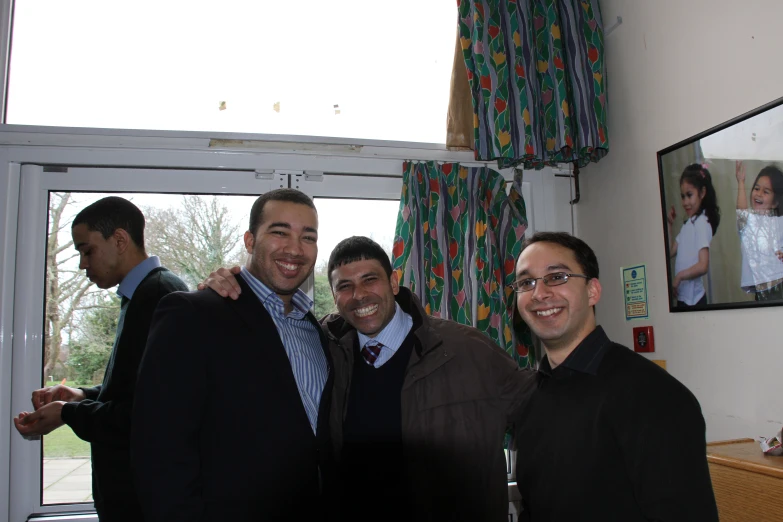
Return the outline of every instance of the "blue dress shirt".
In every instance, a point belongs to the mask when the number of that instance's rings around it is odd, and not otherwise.
[[[161,263],[159,257],[155,256],[151,256],[146,259],[134,267],[122,280],[117,291],[118,296],[131,299],[135,291],[144,278],[154,269],[160,267]]]
[[[314,433],[317,428],[319,405],[328,374],[328,365],[322,346],[318,327],[305,317],[314,303],[303,291],[299,290],[292,296],[293,310],[286,316],[284,303],[280,297],[249,272],[246,268],[242,267],[241,274],[274,321],[290,363],[302,402]]]

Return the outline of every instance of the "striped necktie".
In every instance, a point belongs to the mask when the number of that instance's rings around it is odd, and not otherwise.
[[[381,352],[381,349],[383,345],[374,341],[368,341],[362,349],[361,353],[366,363],[373,366]]]

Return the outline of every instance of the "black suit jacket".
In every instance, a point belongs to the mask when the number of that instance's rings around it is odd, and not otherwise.
[[[140,522],[141,512],[133,487],[130,470],[129,443],[132,402],[136,385],[136,377],[146,344],[153,314],[162,297],[176,291],[186,291],[187,287],[184,282],[167,269],[160,267],[152,270],[140,283],[127,305],[123,328],[120,336],[116,341],[102,385],[84,389],[87,399],[81,402],[64,404],[61,416],[63,420],[81,438],[91,443],[93,478],[93,496],[97,510],[102,522],[125,521]]]
[[[255,521],[319,520],[324,510],[319,483],[330,471],[330,446],[328,420],[332,376],[330,355],[320,327],[321,343],[329,365],[329,374],[320,404],[317,436],[311,428],[284,347],[271,316],[242,278],[237,278],[243,290],[238,300],[225,299],[210,290],[172,295],[162,300],[154,319],[145,356],[140,371],[133,413],[132,450],[139,496],[147,522],[184,522],[230,520]],[[318,327],[310,312],[309,319]]]

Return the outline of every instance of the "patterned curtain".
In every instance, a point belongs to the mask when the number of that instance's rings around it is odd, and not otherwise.
[[[564,162],[577,162],[580,167],[603,157],[609,151],[606,123],[606,80],[602,24],[597,0],[458,0],[460,39],[472,93],[474,120],[475,155],[479,160],[498,160],[500,168],[522,164],[527,168],[537,168]]]
[[[522,366],[533,365],[535,358],[528,359],[529,348],[532,344],[529,331],[525,325],[514,327],[513,319],[515,295],[508,285],[514,281],[515,261],[519,254],[527,225],[524,200],[521,196],[521,171],[507,196],[505,179],[496,171],[486,168],[468,168],[455,163],[404,162],[402,194],[393,250],[393,269],[397,272],[401,282],[420,298],[428,314],[476,327],[505,349]]]

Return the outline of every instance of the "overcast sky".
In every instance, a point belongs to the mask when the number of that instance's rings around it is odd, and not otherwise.
[[[15,4],[7,122],[22,124],[114,128],[216,131],[323,136],[444,143],[449,85],[456,35],[457,8],[454,0],[398,0],[392,4],[362,0],[239,1],[165,0],[106,1],[17,0]]]

